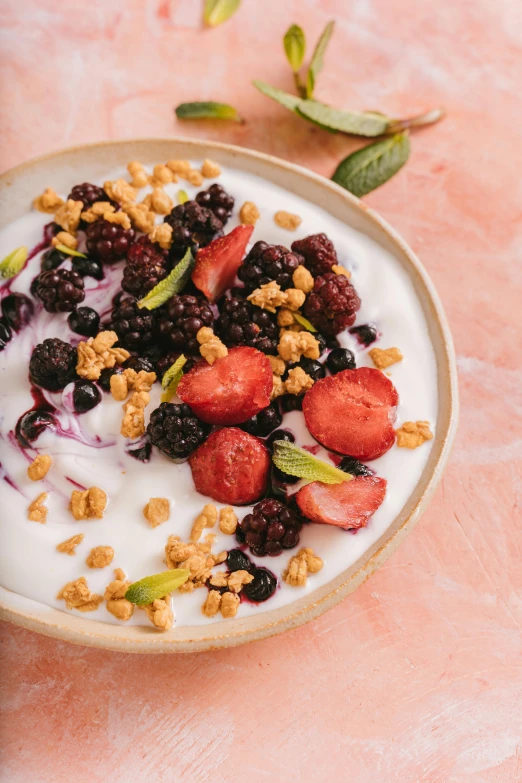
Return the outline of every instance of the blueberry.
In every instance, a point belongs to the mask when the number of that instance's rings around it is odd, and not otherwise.
[[[53,415],[49,411],[31,410],[23,414],[19,419],[16,425],[15,431],[16,437],[20,445],[24,448],[28,448],[39,436],[46,428],[55,429],[56,425],[56,421]]]
[[[371,324],[365,324],[367,325],[355,326],[349,329],[350,334],[352,334],[356,336],[359,343],[367,347],[377,339],[378,333],[375,325]]]
[[[44,253],[41,258],[41,270],[44,271],[52,270],[57,268],[69,258],[68,254],[65,254],[53,247]]]
[[[321,363],[315,360],[305,358],[301,358],[298,365],[300,367],[315,381],[319,380],[325,377],[326,373],[325,369]]]
[[[333,374],[349,369],[355,369],[356,367],[355,357],[352,351],[342,348],[336,348],[330,352],[326,360],[326,364],[330,372]]]
[[[131,369],[137,372],[143,371],[148,372],[154,372],[154,366],[152,362],[148,359],[140,357],[131,356],[122,365],[124,369]]]
[[[110,392],[110,381],[111,377],[115,374],[120,374],[124,371],[119,367],[112,368],[104,368],[101,372],[100,376],[98,380],[98,384],[105,392]]]
[[[73,398],[73,402],[75,410],[78,414],[81,414],[89,411],[98,405],[101,400],[101,393],[95,384],[90,381],[83,380],[74,383]]]
[[[104,276],[102,264],[98,260],[88,257],[84,258],[80,257],[73,257],[72,264],[72,269],[83,277],[88,276],[92,277],[97,280],[101,280]]]
[[[149,442],[145,442],[143,445],[133,449],[128,450],[126,453],[130,456],[137,460],[145,463],[149,462],[152,448],[151,444]]]
[[[244,570],[249,571],[252,567],[253,564],[247,555],[239,549],[235,548],[228,551],[226,564],[229,571],[233,571]]]
[[[262,567],[257,567],[251,572],[254,577],[253,581],[243,587],[243,592],[250,601],[258,603],[268,600],[274,593],[277,588],[277,578],[269,569]]]
[[[252,435],[260,437],[265,437],[281,424],[282,420],[281,414],[277,405],[272,403],[250,419],[240,425],[242,429]]]
[[[0,318],[0,351],[3,351],[9,341],[11,340],[12,336],[11,329],[6,319],[4,318]]]
[[[96,336],[99,332],[100,318],[97,312],[93,309],[89,307],[79,307],[70,314],[68,318],[68,324],[72,331],[83,336],[92,337]]]
[[[269,435],[265,441],[265,444],[271,451],[276,440],[282,440],[287,442],[294,443],[295,439],[294,435],[288,430],[284,429],[278,429],[273,432]]]
[[[11,328],[16,331],[19,331],[31,320],[34,310],[33,302],[26,296],[20,293],[12,293],[3,298],[1,304],[2,314]]]
[[[368,467],[361,462],[354,458],[348,456],[343,459],[339,465],[340,469],[355,476],[373,476],[374,472]]]

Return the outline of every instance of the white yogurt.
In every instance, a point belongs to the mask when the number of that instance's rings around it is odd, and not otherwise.
[[[61,433],[45,432],[31,448],[23,451],[12,434],[18,418],[33,406],[28,377],[28,363],[33,346],[51,336],[78,342],[81,338],[68,329],[67,314],[50,315],[37,306],[35,318],[0,354],[0,579],[3,587],[66,612],[63,602],[55,597],[65,583],[86,575],[90,588],[101,595],[113,576],[113,567],[122,568],[133,581],[165,569],[164,546],[171,533],[187,541],[193,522],[207,499],[195,491],[188,463],[175,464],[154,449],[149,464],[138,462],[124,452],[125,441],[119,434],[122,415],[121,404],[105,393],[101,404],[86,414],[74,417],[60,394],[43,393],[59,411]],[[389,369],[400,396],[396,421],[427,419],[435,430],[437,409],[437,379],[435,359],[422,309],[407,275],[395,259],[372,240],[341,223],[319,207],[260,178],[230,168],[218,180],[235,197],[237,208],[246,200],[254,201],[262,214],[252,238],[288,246],[295,239],[323,231],[332,239],[340,259],[352,272],[352,281],[362,301],[356,324],[375,323],[382,335],[376,345],[383,348],[398,346],[405,359]],[[366,527],[353,534],[328,525],[304,525],[299,546],[309,546],[324,559],[324,569],[310,578],[305,588],[292,588],[281,582],[281,574],[295,550],[288,550],[278,557],[251,558],[275,572],[281,584],[273,597],[263,604],[240,603],[239,618],[284,606],[333,579],[365,553],[396,517],[414,488],[429,457],[431,442],[413,451],[394,447],[370,466],[389,483],[385,500]],[[50,217],[34,211],[0,231],[0,259],[20,245],[34,246],[41,240],[42,228]],[[71,492],[78,487],[100,486],[108,493],[109,501],[103,520],[74,521],[67,507]],[[111,298],[118,291],[122,266],[113,268],[101,283],[87,277],[85,304],[102,314],[110,311]],[[177,625],[198,625],[224,621],[219,617],[208,620],[200,611],[207,592],[199,589],[191,594],[175,594],[173,600]],[[154,529],[149,528],[141,511],[151,497],[169,497],[171,508],[170,520]],[[85,560],[92,547],[109,544],[116,551],[113,563],[106,569],[88,569]],[[299,445],[317,445],[305,427],[302,412],[286,413],[282,426],[292,429]],[[27,477],[27,466],[39,452],[52,455],[53,465],[44,481],[32,482]],[[27,506],[41,491],[49,491],[47,524],[27,521]],[[30,282],[40,269],[40,255],[33,258],[11,285],[11,290],[28,294]],[[302,225],[292,234],[274,224],[273,214],[280,209],[302,216]],[[356,352],[357,366],[373,366],[365,348],[347,333],[341,336],[341,343]],[[80,532],[86,536],[73,557],[57,552],[55,545]],[[83,616],[109,623],[119,623],[102,605],[94,612]],[[198,189],[183,182],[165,188],[174,201],[181,186],[193,198]],[[235,538],[219,533],[214,551],[235,547]],[[159,404],[160,384],[155,384],[147,414]],[[136,611],[129,623],[144,624],[144,613]],[[122,169],[108,173],[108,179],[126,175]],[[239,223],[235,216],[227,223],[227,232]],[[235,509],[241,518],[251,509]]]

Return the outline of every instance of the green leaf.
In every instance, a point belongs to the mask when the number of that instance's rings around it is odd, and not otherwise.
[[[308,331],[312,333],[316,333],[317,329],[303,316],[299,313],[294,312],[293,314],[294,320],[302,326]]]
[[[86,255],[78,251],[72,249],[62,244],[56,245],[56,250],[68,255],[76,257],[87,258]]]
[[[241,0],[205,0],[204,13],[204,22],[211,26],[216,26],[226,21],[236,12],[240,5]]]
[[[175,395],[179,382],[183,376],[183,368],[187,361],[186,357],[182,353],[165,373],[161,383],[163,391],[161,398],[161,402],[169,402],[171,398]]]
[[[319,459],[307,451],[287,441],[278,440],[274,442],[273,462],[280,470],[291,475],[311,481],[318,481],[329,484],[337,484],[351,480],[353,476]]]
[[[14,250],[4,258],[2,262],[0,262],[0,276],[4,279],[10,279],[17,275],[23,268],[28,258],[28,249],[25,245]]]
[[[279,103],[288,109],[295,112],[302,102],[303,102],[301,98],[285,92],[277,88],[275,88],[260,80],[254,80],[253,85],[263,94],[267,97]]]
[[[143,605],[152,603],[156,599],[162,598],[173,591],[177,589],[188,580],[191,572],[187,569],[174,569],[144,578],[130,585],[125,594],[125,599],[136,605]]]
[[[304,31],[298,25],[292,24],[287,31],[284,37],[283,42],[284,50],[288,61],[294,73],[298,72],[302,65],[306,48],[306,43]]]
[[[390,120],[387,132],[390,133],[396,133],[409,128],[421,127],[435,123],[441,120],[445,115],[445,111],[441,107],[410,118],[394,120]]]
[[[314,91],[316,79],[323,66],[323,60],[325,52],[331,37],[334,31],[335,22],[331,21],[326,26],[317,44],[311,60],[307,75],[306,86],[306,93],[308,98],[312,98]]]
[[[204,102],[189,102],[178,105],[175,110],[176,115],[178,119],[187,120],[211,119],[230,120],[235,121],[240,123],[243,122],[236,109],[228,104],[210,101]]]
[[[375,142],[347,156],[338,166],[331,179],[358,197],[363,196],[384,184],[408,161],[410,150],[409,138],[405,132],[381,141]]]
[[[177,196],[177,201],[180,205],[185,203],[189,200],[189,196],[185,190],[179,190]]]
[[[298,108],[300,113],[303,117],[329,129],[343,132],[349,134],[370,137],[380,136],[386,133],[391,120],[385,116],[370,112],[355,112],[340,110],[314,100],[302,100]]]
[[[166,278],[158,283],[147,295],[138,302],[138,306],[150,310],[158,308],[174,295],[180,293],[188,282],[193,268],[195,264],[195,260],[189,247],[183,258],[174,268]]]

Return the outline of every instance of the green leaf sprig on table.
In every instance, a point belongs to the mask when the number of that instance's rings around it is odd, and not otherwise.
[[[178,105],[175,110],[176,115],[178,119],[187,120],[213,119],[234,121],[239,123],[243,122],[236,109],[228,104],[211,101],[203,101],[199,102],[189,102]]]
[[[205,24],[213,27],[221,24],[229,19],[239,8],[241,0],[205,0],[204,6],[203,17]]]

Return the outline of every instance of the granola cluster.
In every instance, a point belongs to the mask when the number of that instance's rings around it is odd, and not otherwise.
[[[294,231],[302,224],[302,219],[298,215],[290,213],[283,210],[281,210],[275,213],[274,218],[275,223],[280,227],[289,231]]]
[[[47,507],[45,506],[45,502],[48,496],[48,492],[42,492],[35,500],[30,503],[28,510],[28,519],[43,524],[47,521]]]
[[[150,394],[145,391],[135,391],[127,402],[123,406],[124,415],[122,421],[120,432],[122,436],[131,439],[135,439],[141,436],[145,433],[145,409],[150,401]]]
[[[154,528],[168,520],[170,516],[170,501],[166,498],[159,498],[155,497],[150,499],[143,510],[143,514],[149,525]]]
[[[97,487],[92,487],[84,491],[76,490],[72,492],[69,509],[76,520],[93,519],[102,519],[107,503],[107,495],[103,490]]]
[[[212,554],[212,547],[215,541],[215,534],[207,534],[203,543],[200,539],[204,529],[214,527],[218,518],[217,508],[212,504],[207,504],[194,522],[189,542],[183,542],[177,535],[170,535],[165,548],[166,562],[169,569],[183,568],[190,571],[190,578],[179,588],[180,592],[191,592],[195,589],[204,586],[210,577],[214,567],[225,560],[228,552],[223,551],[218,554]]]
[[[141,392],[150,392],[153,385],[157,377],[155,372],[149,372],[142,370],[138,372],[130,368],[126,368],[123,372],[112,375],[110,379],[110,390],[112,395],[115,400],[120,401],[126,400],[130,391]]]
[[[412,422],[408,421],[403,423],[402,427],[396,430],[397,442],[397,446],[403,448],[415,449],[433,438],[433,434],[430,429],[429,421],[422,421]]]
[[[56,547],[57,551],[72,556],[76,554],[76,547],[81,544],[84,538],[84,533],[74,535],[68,539],[60,543]]]
[[[86,578],[82,576],[76,580],[68,583],[61,589],[57,596],[59,600],[64,599],[68,609],[76,609],[83,612],[95,611],[103,600],[102,596],[92,593],[88,586]]]
[[[228,355],[228,349],[214,333],[212,328],[206,327],[202,327],[197,333],[196,337],[198,342],[200,345],[200,353],[205,360],[211,365],[218,359]]]
[[[273,313],[275,313],[277,308],[283,305],[291,311],[297,311],[304,303],[306,297],[304,291],[297,288],[292,288],[282,291],[278,283],[274,281],[272,281],[255,290],[247,297],[254,305]]]
[[[134,604],[124,598],[130,583],[125,577],[123,570],[119,568],[115,570],[115,579],[107,586],[103,597],[106,602],[106,608],[117,620],[125,621],[132,617],[134,610]]]
[[[116,333],[112,331],[102,331],[94,338],[90,338],[85,342],[80,342],[78,346],[78,362],[76,367],[76,371],[79,376],[89,380],[98,380],[103,369],[112,368],[117,364],[121,364],[129,358],[130,354],[127,350],[119,347],[112,347],[118,342],[118,337]]]
[[[321,570],[323,566],[323,561],[319,556],[315,555],[311,548],[301,548],[297,554],[291,558],[286,569],[283,573],[283,581],[287,584],[294,587],[300,587],[305,586],[307,582],[308,574],[314,574]]]
[[[103,568],[109,565],[112,561],[114,557],[114,549],[110,546],[98,546],[92,549],[86,560],[86,563],[89,568],[96,569]]]
[[[29,478],[33,481],[42,480],[48,472],[52,463],[52,458],[48,455],[38,455],[28,468],[27,473]]]
[[[373,348],[368,352],[374,364],[378,369],[383,370],[396,363],[402,361],[403,357],[401,351],[395,347],[385,349]]]

